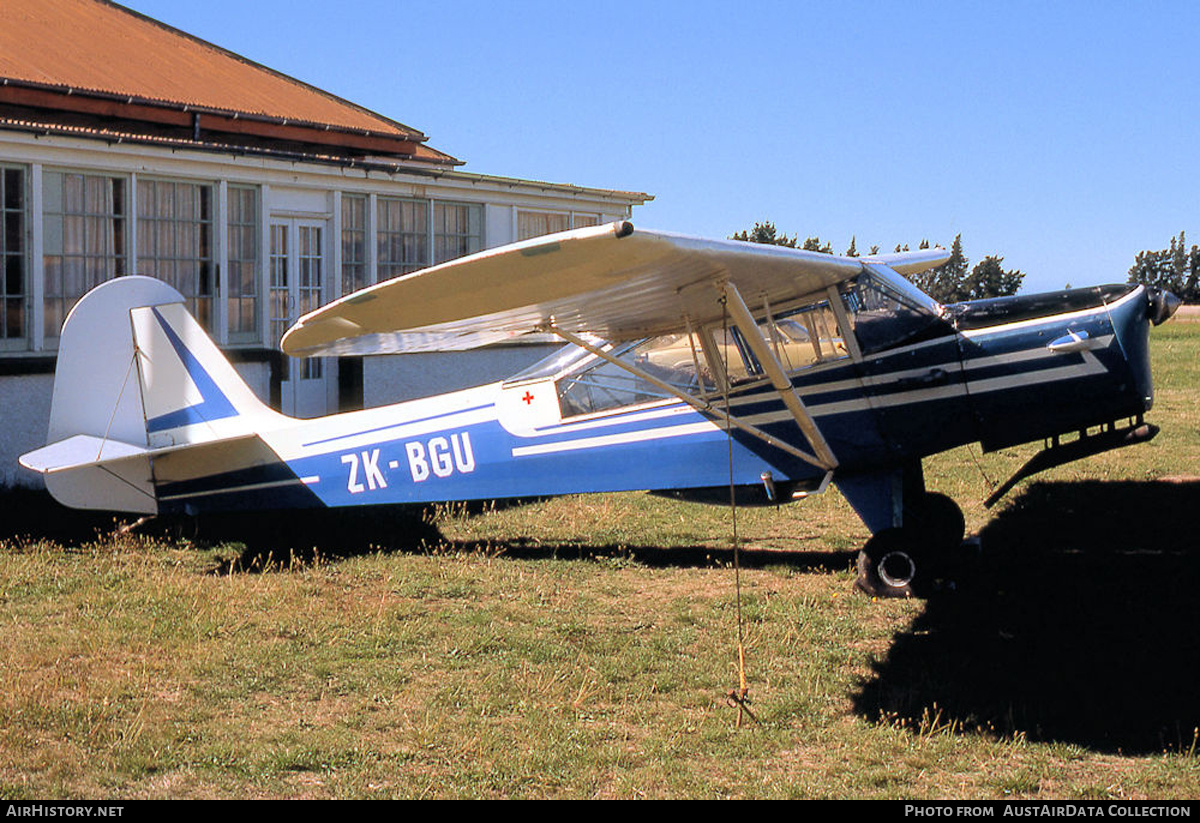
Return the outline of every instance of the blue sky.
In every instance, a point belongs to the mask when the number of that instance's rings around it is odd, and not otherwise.
[[[465,171],[649,192],[656,200],[634,211],[636,224],[718,238],[769,219],[788,234],[817,235],[841,253],[855,236],[859,250],[928,240],[948,246],[959,232],[971,262],[996,253],[1027,274],[1024,292],[1124,280],[1138,250],[1165,247],[1181,230],[1200,242],[1200,65],[1193,42],[1200,25],[1200,3],[852,2],[537,2],[230,0],[125,0],[129,7],[424,131],[431,145],[467,161]]]

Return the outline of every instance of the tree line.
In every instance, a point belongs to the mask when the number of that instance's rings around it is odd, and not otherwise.
[[[955,237],[951,247],[949,259],[941,265],[910,276],[912,282],[940,303],[952,303],[961,301],[1013,295],[1018,291],[1025,276],[1021,271],[1003,269],[1003,257],[991,255],[985,257],[972,268],[963,250],[961,233]],[[781,234],[771,221],[756,223],[753,229],[735,233],[730,239],[791,247],[824,253],[833,254],[832,245],[815,237],[808,237],[801,243],[798,235]],[[844,256],[858,257],[856,238],[852,237]],[[931,248],[928,240],[922,240],[917,249]],[[879,246],[872,246],[867,255],[880,254]],[[895,252],[908,251],[910,247],[897,244]]]
[[[1139,251],[1129,272],[1128,282],[1156,286],[1170,291],[1186,302],[1200,302],[1200,247],[1194,245],[1187,249],[1185,234],[1182,230],[1177,237],[1172,237],[1168,249]]]

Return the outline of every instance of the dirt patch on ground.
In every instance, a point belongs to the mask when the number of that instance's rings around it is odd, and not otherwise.
[[[1175,320],[1186,322],[1200,322],[1200,305],[1183,305],[1179,307],[1174,316]]]

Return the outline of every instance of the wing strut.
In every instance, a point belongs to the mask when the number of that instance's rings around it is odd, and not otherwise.
[[[728,310],[740,332],[804,435],[812,446],[817,458],[808,460],[814,464],[831,472],[839,464],[814,420],[795,391],[791,381],[766,340],[734,284],[728,281],[718,286],[724,296]]]
[[[760,429],[701,400],[686,393],[628,362],[621,360],[585,339],[549,323],[545,329],[559,336],[565,341],[577,346],[692,406],[703,413],[711,415],[751,435],[812,465],[830,472],[837,464],[830,453],[831,465]],[[824,445],[823,437],[820,442]]]

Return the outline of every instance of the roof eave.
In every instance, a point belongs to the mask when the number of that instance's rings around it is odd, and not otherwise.
[[[433,161],[450,165],[461,165],[462,161],[424,145],[425,136],[417,131],[397,126],[395,132],[365,130],[331,124],[300,121],[258,113],[229,110],[92,90],[42,84],[11,78],[0,78],[0,103],[150,123],[232,135],[251,135],[262,138],[337,147],[365,153],[413,158],[431,153],[437,156]]]

